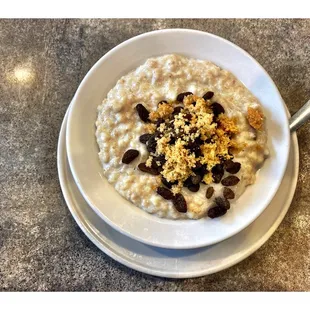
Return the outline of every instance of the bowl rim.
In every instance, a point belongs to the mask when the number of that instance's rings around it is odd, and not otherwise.
[[[275,186],[273,192],[265,202],[264,205],[256,215],[249,221],[245,224],[241,226],[232,233],[224,237],[218,238],[214,238],[214,242],[204,242],[186,246],[176,244],[169,246],[150,240],[134,235],[112,221],[106,216],[98,210],[90,196],[84,191],[79,178],[74,168],[74,164],[70,156],[70,145],[69,141],[72,118],[73,108],[89,77],[100,67],[103,62],[107,61],[109,57],[119,50],[134,42],[139,40],[144,37],[155,35],[162,33],[182,33],[192,34],[196,33],[210,36],[227,44],[236,49],[245,56],[253,61],[263,72],[268,80],[273,86],[275,92],[281,103],[283,111],[286,111],[286,106],[282,97],[275,83],[260,63],[247,52],[234,43],[226,39],[211,33],[205,31],[183,28],[171,28],[167,29],[163,29],[146,32],[128,39],[115,46],[95,62],[95,63],[88,71],[79,85],[73,97],[69,108],[66,135],[66,143],[68,151],[68,160],[71,171],[79,190],[86,201],[101,218],[116,230],[136,240],[149,245],[162,248],[179,249],[192,249],[211,245],[227,239],[243,230],[259,217],[261,213],[265,210],[272,200],[279,188],[284,176],[288,162],[289,151],[291,146],[290,139],[290,134],[288,117],[286,112],[285,124],[283,124],[287,146],[285,154],[281,155],[286,157],[279,177],[274,182]]]

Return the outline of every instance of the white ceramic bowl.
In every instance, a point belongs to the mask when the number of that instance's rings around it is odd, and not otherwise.
[[[181,249],[201,247],[219,242],[239,232],[255,220],[267,206],[277,191],[286,169],[290,145],[290,137],[288,121],[284,103],[274,83],[264,69],[246,52],[232,43],[217,36],[204,32],[182,29],[170,29],[146,33],[128,40],[114,48],[101,58],[86,75],[73,98],[68,117],[66,140],[70,167],[77,185],[83,196],[88,203],[99,216],[117,230],[139,241],[158,247]],[[256,183],[248,187],[243,195],[232,206],[229,212],[223,217],[212,220],[208,218],[197,220],[172,220],[162,219],[147,213],[121,197],[102,175],[102,170],[98,156],[98,148],[95,137],[95,123],[97,116],[97,107],[120,77],[126,74],[140,65],[148,58],[172,53],[178,53],[189,57],[211,61],[236,75],[245,85],[262,103],[267,122],[270,155],[259,172]]]

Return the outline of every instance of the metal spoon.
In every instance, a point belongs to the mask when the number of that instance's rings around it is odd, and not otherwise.
[[[310,119],[310,100],[302,106],[290,119],[289,122],[290,131],[293,132],[297,130],[300,127],[308,120]]]

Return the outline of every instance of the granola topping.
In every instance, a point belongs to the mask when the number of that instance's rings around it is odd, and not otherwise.
[[[234,119],[228,117],[222,113],[218,115],[214,114],[212,107],[212,101],[191,94],[183,96],[183,104],[178,113],[173,113],[176,105],[180,104],[179,101],[163,103],[158,106],[157,110],[150,113],[149,119],[156,123],[160,118],[165,120],[154,129],[156,148],[151,153],[145,165],[151,167],[152,156],[164,156],[166,160],[162,168],[161,174],[168,182],[177,183],[172,189],[174,193],[180,192],[186,180],[190,177],[196,175],[193,170],[199,164],[205,165],[206,169],[206,173],[201,178],[205,184],[209,184],[213,182],[213,177],[211,171],[213,167],[220,163],[233,158],[233,156],[230,152],[230,147],[237,147],[234,136],[238,132],[238,128]]]

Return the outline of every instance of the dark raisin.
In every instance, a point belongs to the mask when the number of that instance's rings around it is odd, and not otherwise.
[[[192,152],[196,152],[196,151],[200,150],[200,146],[195,140],[194,142],[190,141],[190,143],[189,141],[186,147],[188,149]]]
[[[197,131],[197,127],[192,127],[189,132],[190,134],[198,132]]]
[[[183,195],[179,193],[178,193],[174,196],[173,201],[173,203],[178,212],[182,213],[186,213],[187,211],[187,204],[185,199]]]
[[[162,166],[163,166],[165,162],[165,158],[164,155],[161,155],[157,157],[153,157],[151,165],[152,168],[157,170],[161,172],[163,170]]]
[[[165,103],[169,103],[165,100],[161,100],[163,101],[158,102],[158,105]]]
[[[156,126],[159,127],[160,125],[161,124],[165,122],[166,121],[162,118],[159,118],[156,122]]]
[[[214,188],[212,187],[208,187],[208,189],[206,191],[206,198],[209,199],[213,196],[214,190]]]
[[[222,207],[228,210],[230,209],[230,202],[225,198],[220,197],[216,197],[215,200],[216,205],[220,207]]]
[[[197,171],[201,169],[203,165],[199,162],[196,162],[195,168],[194,166],[192,169],[193,171]]]
[[[170,189],[171,189],[173,185],[177,184],[177,182],[178,181],[172,182],[167,181],[163,176],[161,180],[164,185]]]
[[[151,153],[155,153],[156,151],[157,141],[155,140],[155,136],[152,136],[147,142],[146,144],[147,148],[147,150]]]
[[[163,135],[164,134],[159,131],[157,129],[154,134],[154,137],[157,138],[161,138]]]
[[[235,194],[234,193],[230,188],[224,187],[223,194],[224,198],[229,199],[233,199],[235,198]]]
[[[144,134],[139,137],[139,141],[144,144],[146,144],[149,139],[154,135],[152,134]]]
[[[181,93],[177,96],[176,100],[180,102],[183,102],[184,98],[189,95],[193,95],[193,93],[189,92],[183,92],[185,93]]]
[[[175,107],[172,114],[175,115],[179,114],[183,109],[184,108],[180,106],[176,106],[178,107]]]
[[[187,120],[190,121],[192,118],[192,114],[188,113],[183,117]]]
[[[237,184],[239,184],[237,183],[241,180],[238,177],[234,176],[229,176],[225,178],[224,178],[221,183],[223,184],[221,185],[228,186],[233,186]]]
[[[162,170],[161,166],[157,164],[157,163],[154,159],[153,157],[151,164],[151,167],[154,169],[160,171],[158,172],[162,171]]]
[[[163,197],[164,199],[169,200],[173,199],[174,197],[173,193],[168,189],[164,187],[158,187],[157,189],[157,193]]]
[[[137,156],[138,158],[139,152],[139,151],[132,149],[128,149],[130,150],[127,150],[124,154],[122,158],[122,163],[128,164],[133,161]]]
[[[202,165],[201,168],[200,168],[197,170],[195,170],[195,173],[201,176],[203,180],[204,175],[207,173],[207,169],[206,165]]]
[[[166,160],[164,155],[162,154],[156,157],[153,157],[154,161],[156,161],[156,162],[158,166],[163,166],[165,164]]]
[[[199,137],[198,136],[195,140],[195,143],[199,145],[203,145],[204,143],[204,141]]]
[[[212,98],[214,94],[214,92],[210,91],[209,91],[203,95],[203,99],[206,100],[208,100]]]
[[[212,103],[211,107],[213,111],[213,113],[216,117],[217,116],[222,113],[225,113],[225,111],[221,104],[220,104],[216,102],[215,102],[213,103]]]
[[[175,144],[176,140],[174,137],[171,137],[169,143],[171,145]]]
[[[198,184],[191,184],[193,185],[189,185],[187,188],[192,192],[196,192],[199,191],[200,187],[200,185]]]
[[[191,182],[191,177],[188,177],[183,183],[184,186],[187,187],[193,185],[192,180]]]
[[[225,208],[217,206],[215,206],[209,209],[207,215],[208,213],[208,217],[213,218],[211,219],[216,218],[224,215],[228,212],[227,211]]]
[[[202,152],[200,148],[196,150],[195,150],[194,154],[195,152],[195,157],[197,158],[201,156],[202,154]]]
[[[138,104],[136,107],[136,109],[140,118],[143,122],[148,122],[149,120],[149,112],[142,104]]]
[[[214,182],[215,183],[220,183],[221,180],[224,174],[224,172],[223,165],[221,164],[216,164],[212,169],[212,174]]]
[[[200,183],[202,179],[203,178],[199,175],[193,175],[195,176],[191,176],[191,182],[195,185]]]
[[[224,162],[224,166],[227,172],[232,173],[230,174],[234,174],[238,173],[241,167],[241,164],[237,162],[233,162],[232,160],[228,160]]]
[[[138,166],[139,169],[144,172],[154,175],[158,175],[160,174],[159,171],[151,167],[147,167],[145,163],[140,163]]]

